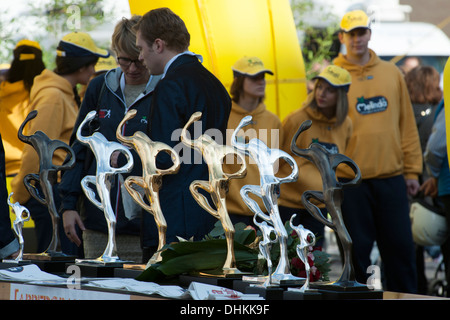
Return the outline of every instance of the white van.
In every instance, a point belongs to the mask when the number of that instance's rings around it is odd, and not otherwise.
[[[397,65],[401,65],[405,57],[417,57],[426,65],[433,65],[441,74],[450,54],[450,40],[444,32],[433,24],[418,22],[374,22],[371,27],[372,31],[371,41],[369,43],[369,47],[375,51],[377,55],[386,60],[393,60]]]

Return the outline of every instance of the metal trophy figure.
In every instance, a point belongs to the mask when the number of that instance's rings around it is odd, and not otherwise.
[[[179,171],[180,165],[180,159],[177,153],[171,147],[164,143],[153,141],[145,134],[139,131],[130,136],[122,136],[122,128],[126,121],[135,117],[137,110],[130,110],[125,116],[117,128],[116,135],[118,140],[125,145],[134,148],[142,161],[143,171],[143,177],[131,176],[127,177],[124,183],[127,190],[136,202],[149,213],[153,215],[157,226],[159,238],[159,243],[157,251],[148,261],[147,267],[161,261],[161,249],[166,245],[166,238],[167,224],[160,205],[159,198],[159,191],[162,186],[162,176],[168,174],[175,174]],[[164,169],[157,168],[156,163],[156,158],[160,152],[167,152],[171,157],[173,164],[170,168]],[[145,195],[149,203],[148,205],[144,199],[142,194],[133,187],[134,184],[145,190]]]
[[[274,283],[280,284],[283,281],[296,281],[302,279],[291,275],[290,268],[287,249],[287,243],[288,235],[279,214],[278,201],[280,190],[280,184],[296,181],[298,174],[298,168],[296,163],[292,157],[284,151],[277,149],[271,149],[259,139],[253,138],[246,144],[239,142],[236,138],[236,134],[245,126],[251,123],[252,117],[247,115],[241,121],[232,135],[231,140],[232,145],[253,159],[259,168],[260,178],[260,185],[246,185],[242,187],[240,193],[244,201],[253,212],[273,227],[278,238],[280,246],[280,258],[276,269],[271,276]],[[274,167],[275,163],[283,158],[290,166],[292,170],[291,174],[282,178],[275,177]],[[248,196],[249,192],[261,198],[268,214],[264,213],[256,202]]]
[[[16,217],[13,223],[13,229],[16,235],[19,242],[19,252],[16,258],[12,260],[8,260],[8,262],[14,262],[18,263],[23,261],[24,240],[22,231],[24,223],[30,219],[30,214],[29,210],[18,202],[12,203],[11,200],[11,196],[14,194],[11,192],[8,197],[7,202],[12,209]]]
[[[278,237],[275,229],[264,220],[258,222],[258,216],[259,216],[258,212],[255,212],[253,219],[255,225],[261,230],[263,238],[259,243],[259,249],[261,254],[267,262],[268,272],[268,276],[263,278],[267,279],[261,286],[266,287],[272,286],[272,279],[273,265],[270,254],[272,245],[278,241]],[[272,239],[272,234],[274,236]]]
[[[209,181],[196,180],[191,183],[190,188],[191,193],[199,205],[220,221],[225,232],[227,247],[227,255],[222,270],[224,276],[244,274],[236,266],[233,243],[235,230],[227,211],[226,204],[226,195],[228,191],[228,180],[234,178],[243,178],[246,173],[246,166],[245,159],[231,146],[217,144],[210,136],[204,134],[194,140],[190,139],[187,134],[187,129],[192,123],[201,118],[202,112],[195,112],[191,117],[184,127],[181,133],[181,141],[186,145],[201,152],[204,159],[208,166],[209,176]],[[223,171],[223,159],[228,155],[236,155],[241,161],[241,167],[236,173],[227,173]],[[205,196],[198,192],[199,188],[208,192],[211,196],[213,202],[217,209],[213,209]]]
[[[56,206],[53,193],[53,185],[57,183],[58,172],[70,169],[75,165],[75,155],[72,149],[64,142],[57,140],[51,140],[43,131],[38,131],[29,136],[23,135],[23,129],[27,123],[36,117],[38,112],[34,110],[29,113],[24,121],[21,125],[18,132],[18,138],[23,142],[31,145],[36,151],[39,157],[39,174],[32,173],[25,176],[24,180],[24,184],[31,195],[42,204],[47,206],[51,217],[53,229],[52,239],[46,251],[38,255],[30,255],[30,258],[34,258],[39,259],[65,257],[66,255],[62,253],[61,248],[58,229],[60,218]],[[70,156],[68,161],[59,166],[53,164],[52,159],[55,151],[59,149],[66,151]],[[43,195],[40,194],[37,185],[41,188]]]
[[[77,262],[110,263],[119,263],[124,262],[118,257],[115,236],[116,222],[116,218],[111,206],[110,193],[111,185],[115,175],[119,173],[128,173],[132,168],[134,163],[132,155],[128,148],[117,142],[109,141],[99,132],[95,132],[90,136],[82,136],[81,131],[84,126],[95,117],[97,111],[90,111],[87,115],[78,128],[76,135],[78,140],[82,143],[88,145],[91,149],[96,159],[96,176],[88,175],[83,178],[81,182],[82,189],[89,200],[101,210],[103,211],[107,222],[108,232],[108,241],[105,250],[101,256],[95,260],[91,259],[77,259]],[[124,166],[117,168],[111,166],[110,159],[114,152],[120,152],[126,156],[127,161]],[[96,192],[88,185],[95,185],[100,201],[96,200]]]
[[[299,290],[299,292],[305,292],[309,290],[310,276],[310,266],[308,262],[308,247],[314,245],[316,240],[314,233],[300,225],[296,226],[293,225],[293,220],[297,214],[293,214],[290,220],[290,225],[293,230],[297,233],[300,243],[296,247],[296,252],[298,256],[305,266],[306,276],[306,280],[303,286]]]
[[[299,135],[304,131],[310,128],[312,122],[308,120],[302,123],[292,140],[291,149],[293,153],[314,163],[321,174],[323,185],[323,192],[319,191],[308,191],[304,192],[301,199],[306,208],[312,216],[330,228],[335,231],[342,245],[344,257],[343,270],[339,280],[332,284],[341,287],[354,287],[363,286],[356,282],[351,259],[352,244],[352,240],[345,226],[341,211],[341,205],[343,197],[343,188],[345,187],[358,185],[361,181],[361,174],[359,168],[354,161],[344,155],[337,153],[331,153],[318,143],[312,143],[308,149],[301,149],[296,145],[296,141]],[[338,182],[336,176],[336,168],[341,164],[347,165],[355,172],[355,176],[350,182]],[[310,201],[311,198],[325,204],[332,221],[324,217],[318,207]]]

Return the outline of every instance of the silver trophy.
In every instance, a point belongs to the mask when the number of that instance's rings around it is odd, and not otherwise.
[[[168,174],[175,174],[179,171],[180,165],[180,159],[177,153],[165,143],[152,141],[147,135],[139,131],[134,133],[133,136],[124,136],[121,134],[124,123],[136,115],[137,112],[134,108],[127,113],[119,125],[116,132],[117,139],[125,145],[132,147],[135,149],[142,161],[143,171],[143,177],[131,176],[127,177],[124,183],[127,190],[137,203],[154,217],[157,226],[159,238],[158,248],[154,255],[149,260],[147,264],[147,268],[151,265],[161,261],[161,251],[166,243],[166,238],[167,224],[160,205],[159,196],[159,191],[162,186],[162,176]],[[160,152],[165,152],[170,155],[173,163],[171,167],[166,169],[159,169],[156,165],[156,158]],[[142,194],[132,186],[135,185],[145,190],[145,195],[149,203],[145,202]]]
[[[288,235],[280,216],[278,206],[278,200],[280,192],[280,184],[296,181],[298,176],[298,168],[296,163],[292,157],[284,151],[277,149],[269,149],[265,143],[258,139],[254,138],[245,144],[237,141],[236,135],[242,128],[251,123],[252,117],[247,115],[241,121],[232,135],[231,140],[232,145],[254,160],[258,167],[260,175],[260,185],[246,185],[240,189],[240,193],[242,198],[248,207],[260,218],[273,228],[278,239],[280,247],[280,256],[278,264],[275,270],[271,276],[271,281],[276,284],[291,282],[296,282],[304,279],[293,276],[290,271],[290,267],[287,244]],[[281,178],[275,176],[274,165],[281,159],[285,160],[290,166],[292,171],[288,176]],[[251,193],[261,198],[268,214],[264,213],[255,201],[248,195]],[[253,280],[249,277],[243,277],[249,281]]]
[[[308,262],[308,248],[314,245],[316,240],[314,233],[300,225],[296,226],[293,225],[293,220],[297,214],[293,214],[290,220],[290,225],[292,229],[296,232],[300,242],[296,247],[296,252],[298,256],[305,266],[306,276],[306,280],[304,284],[298,291],[303,293],[309,290],[310,276],[310,266]]]
[[[13,229],[15,233],[19,243],[19,252],[16,258],[11,260],[3,260],[3,262],[10,262],[19,263],[23,261],[24,242],[23,233],[22,234],[24,223],[30,220],[30,214],[29,210],[18,202],[12,203],[11,200],[11,196],[14,194],[11,192],[8,197],[7,202],[12,209],[16,217],[13,223]]]
[[[82,143],[88,145],[94,154],[96,161],[96,176],[88,175],[82,179],[81,184],[83,190],[87,198],[96,206],[103,211],[107,222],[108,234],[108,239],[106,248],[102,255],[96,259],[77,259],[76,263],[87,262],[106,264],[111,263],[121,263],[125,262],[118,257],[115,234],[116,230],[116,217],[112,209],[110,195],[110,190],[116,174],[130,172],[134,164],[132,155],[128,148],[117,142],[109,141],[99,132],[95,132],[90,136],[82,136],[81,132],[83,127],[95,117],[97,111],[90,111],[87,115],[78,128],[76,135],[78,140]],[[115,152],[119,152],[125,155],[127,161],[124,166],[117,168],[111,166],[111,157]],[[95,185],[100,201],[96,200],[96,192],[89,185]]]
[[[270,254],[273,243],[274,245],[278,241],[278,237],[275,229],[264,220],[260,221],[258,219],[259,215],[256,211],[253,217],[254,224],[260,229],[262,235],[262,241],[258,242],[260,253],[263,256],[267,263],[268,271],[268,276],[261,279],[266,279],[262,285],[263,287],[267,287],[272,286],[273,280],[272,282],[273,265]]]
[[[304,131],[310,128],[312,122],[308,120],[303,122],[294,136],[291,143],[291,149],[293,153],[310,161],[315,164],[321,175],[323,186],[323,191],[305,191],[302,196],[301,200],[305,207],[312,216],[336,232],[337,236],[342,244],[344,260],[343,263],[343,270],[340,278],[336,282],[330,283],[330,287],[353,288],[366,287],[356,282],[351,259],[352,244],[352,240],[345,226],[341,211],[341,205],[343,198],[343,188],[358,185],[361,180],[361,173],[358,167],[354,161],[344,155],[337,153],[331,153],[318,143],[313,143],[306,149],[301,149],[296,145],[296,141],[299,135]],[[347,182],[341,182],[336,179],[336,169],[340,164],[344,164],[350,167],[355,173],[355,177],[351,180]],[[313,199],[325,204],[332,221],[323,216],[319,208],[309,200]]]
[[[67,259],[68,256],[62,253],[58,229],[60,218],[57,210],[53,192],[53,187],[57,182],[58,172],[71,169],[75,163],[75,155],[72,149],[64,142],[57,140],[51,140],[43,131],[37,131],[33,134],[29,136],[23,135],[23,129],[26,124],[37,116],[38,112],[34,110],[29,113],[24,121],[21,125],[18,132],[18,137],[21,141],[30,145],[35,149],[39,157],[39,174],[33,173],[26,175],[23,182],[30,194],[38,201],[42,204],[46,205],[50,214],[53,228],[52,239],[46,251],[39,254],[26,254],[26,259],[47,260],[56,260]],[[70,157],[67,162],[60,165],[53,164],[53,155],[58,150],[64,150]],[[38,186],[40,186],[43,194],[39,192]]]
[[[243,178],[247,172],[245,160],[235,149],[227,145],[219,145],[209,136],[204,134],[194,140],[188,138],[187,129],[192,123],[201,118],[202,112],[195,112],[186,124],[181,133],[181,141],[186,145],[201,152],[205,161],[208,165],[209,177],[209,181],[196,180],[191,183],[190,188],[191,193],[199,205],[209,213],[220,221],[225,233],[227,244],[227,256],[221,272],[213,275],[220,276],[232,276],[244,274],[236,266],[234,251],[234,237],[235,231],[226,207],[226,195],[228,191],[228,185],[229,179],[236,178]],[[227,155],[235,155],[241,159],[241,167],[236,173],[227,173],[223,171],[223,161]],[[212,208],[205,196],[198,192],[198,189],[202,189],[209,193],[217,209]]]

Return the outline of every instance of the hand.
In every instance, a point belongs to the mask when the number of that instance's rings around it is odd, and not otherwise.
[[[78,246],[80,246],[81,242],[77,234],[75,226],[78,225],[83,232],[85,229],[84,225],[77,211],[73,210],[66,210],[68,211],[64,211],[62,215],[63,221],[64,230],[67,237],[70,241],[74,243]]]
[[[406,179],[407,193],[411,196],[415,196],[418,192],[420,188],[420,184],[419,184],[418,180],[414,179]]]
[[[437,179],[433,177],[432,177],[430,178],[429,178],[421,185],[419,190],[423,192],[425,196],[429,196],[433,198],[437,196],[438,191],[437,184]]]

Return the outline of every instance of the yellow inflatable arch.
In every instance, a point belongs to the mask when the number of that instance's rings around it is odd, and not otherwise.
[[[160,7],[168,7],[183,19],[191,35],[191,44],[189,50],[203,56],[203,64],[229,89],[233,79],[231,67],[241,56],[257,56],[263,60],[264,64],[274,72],[273,76],[267,75],[266,102],[267,108],[279,116],[281,120],[289,113],[299,108],[307,95],[304,63],[289,2],[288,0],[154,0],[129,0],[130,10],[132,14],[142,15],[151,10]]]

